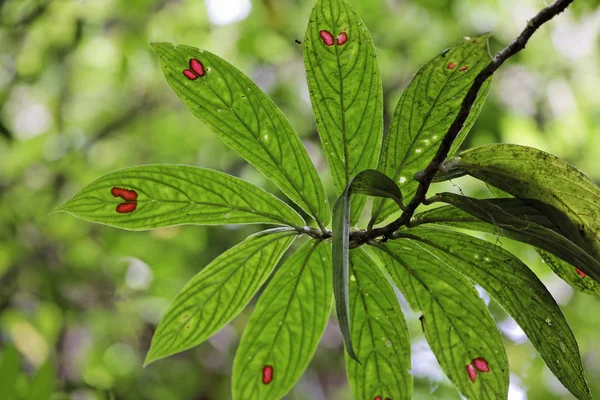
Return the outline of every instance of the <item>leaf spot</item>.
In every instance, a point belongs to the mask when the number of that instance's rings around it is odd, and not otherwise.
[[[320,37],[325,45],[327,46],[331,46],[334,44],[334,40],[333,36],[329,31],[325,30],[321,30],[319,33]]]
[[[115,197],[119,197],[126,201],[124,203],[118,204],[116,208],[116,212],[121,213],[130,213],[136,210],[137,205],[137,201],[138,195],[136,191],[128,189],[116,187],[111,188],[111,194]]]
[[[576,270],[577,274],[581,276],[583,278],[587,277],[587,274],[579,269],[580,268],[576,268]]]
[[[195,80],[199,77],[203,77],[206,73],[203,64],[198,60],[193,58],[189,60],[189,65],[190,69],[186,69],[182,71],[183,75],[190,80]]]
[[[486,360],[485,359],[480,357],[473,360],[472,362],[476,369],[482,372],[488,372],[490,371],[489,366]]]
[[[194,80],[198,78],[194,72],[188,69],[186,69],[182,71],[183,75],[190,80]]]
[[[128,201],[136,201],[138,197],[137,191],[133,190],[116,187],[111,188],[111,194],[115,197],[121,197],[123,200]]]
[[[477,377],[477,372],[475,366],[471,363],[467,365],[466,366],[466,370],[470,380],[472,381],[470,382],[475,382]]]
[[[189,66],[192,71],[199,77],[203,77],[205,74],[204,66],[203,65],[199,60],[193,58],[189,60]]]
[[[266,385],[267,384],[271,383],[273,379],[273,367],[269,365],[265,365],[262,371],[262,383]]]
[[[122,203],[116,206],[116,212],[121,213],[129,213],[134,212],[137,206],[137,203]]]

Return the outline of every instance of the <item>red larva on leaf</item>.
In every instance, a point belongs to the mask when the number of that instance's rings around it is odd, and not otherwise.
[[[470,380],[472,381],[470,382],[475,382],[477,377],[477,372],[475,366],[471,363],[467,365],[466,366],[466,370]]]
[[[489,366],[487,362],[484,358],[477,358],[472,361],[472,362],[476,369],[482,372],[488,372],[490,371]]]
[[[262,383],[264,384],[268,384],[272,382],[273,378],[273,367],[269,365],[267,365],[263,368],[262,373]]]
[[[325,45],[328,46],[332,46],[334,43],[334,38],[332,34],[329,31],[325,30],[321,30],[319,33],[320,37]]]
[[[337,40],[337,45],[342,46],[340,45],[344,45],[348,40],[348,37],[346,33],[347,32],[342,32],[338,35]]]
[[[378,396],[375,397],[374,400],[382,400],[382,397],[378,395]]]
[[[137,204],[136,202],[130,202],[132,203],[127,202],[129,203],[124,203],[118,204],[116,208],[116,212],[121,213],[130,213],[136,210]]]
[[[447,68],[452,70],[453,69],[456,67],[456,63],[452,62],[450,62],[447,66]]]
[[[192,58],[189,62],[189,66],[192,71],[199,77],[203,77],[205,74],[204,66],[203,65],[199,60]]]
[[[128,201],[136,201],[138,197],[137,191],[133,190],[116,187],[111,188],[111,194],[115,197],[121,197],[123,200]]]
[[[468,66],[463,66],[459,68],[458,71],[466,71],[468,68]]]
[[[578,268],[576,268],[576,270],[577,274],[581,276],[583,278],[587,277],[587,274]]]

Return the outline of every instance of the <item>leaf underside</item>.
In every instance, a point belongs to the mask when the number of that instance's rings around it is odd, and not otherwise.
[[[246,327],[236,354],[233,370],[232,387],[234,399],[270,400],[282,398],[293,386],[305,370],[313,355],[326,326],[331,310],[332,300],[331,245],[326,242],[317,242],[311,240],[298,249],[279,269],[262,294]],[[263,369],[272,367],[272,380],[265,384],[263,380]]]
[[[157,360],[196,346],[218,331],[244,308],[268,277],[283,254],[295,239],[294,231],[278,230],[266,231],[253,235],[220,255],[188,282],[175,298],[156,329],[145,362],[145,366]]]
[[[370,33],[355,11],[343,0],[318,0],[313,9],[307,29],[304,44],[304,59],[310,96],[323,149],[329,164],[337,194],[341,193],[352,178],[361,171],[377,167],[382,136],[383,116],[382,85],[377,63],[376,53]],[[357,196],[352,203],[352,224],[356,222],[361,214],[366,200],[365,196]],[[323,31],[331,35],[332,43],[321,37]]]
[[[120,170],[106,175],[86,186],[75,196],[55,210],[67,212],[85,220],[130,230],[142,230],[184,224],[199,224],[203,225],[261,223],[296,226],[304,226],[304,221],[294,210],[271,194],[252,184],[224,173],[208,169],[181,165],[145,165]],[[135,199],[129,204],[135,204],[135,210],[125,213],[118,213],[118,207],[126,202],[124,198],[114,196],[113,188],[135,191]]]
[[[445,373],[466,398],[479,399],[506,399],[508,394],[509,376],[508,361],[499,331],[486,306],[472,285],[462,275],[447,267],[443,261],[425,251],[421,245],[415,242],[394,240],[376,246],[376,254],[380,257],[392,279],[400,289],[411,307],[422,312],[421,321],[426,339]],[[466,367],[478,358],[484,359],[489,367],[489,372],[478,374],[474,383],[469,377]]]
[[[587,249],[583,249],[562,235],[556,226],[536,209],[531,207],[532,201],[524,203],[524,208],[515,203],[519,199],[496,199],[480,200],[448,193],[436,194],[438,201],[450,204],[455,207],[442,207],[427,211],[414,217],[414,224],[433,223],[450,225],[467,229],[483,231],[513,239],[531,245],[548,252],[556,256],[588,274],[590,278],[600,282],[600,262]],[[525,215],[531,215],[531,218],[521,218]],[[510,207],[503,206],[511,203]]]
[[[410,354],[410,340],[408,330],[394,288],[374,261],[361,247],[350,252],[351,276],[349,291],[351,318],[351,333],[360,364],[346,353],[346,365],[347,373],[355,399],[380,399],[410,400],[412,396],[412,377],[409,371],[411,367]]]
[[[494,144],[474,148],[463,152],[456,159],[449,162],[453,170],[462,171],[518,198],[539,200],[539,208],[559,229],[571,241],[600,259],[600,188],[588,177],[569,163],[553,155],[530,147],[508,144]]]
[[[322,224],[327,225],[330,220],[330,212],[323,185],[298,135],[280,110],[265,93],[258,88],[255,83],[232,65],[210,52],[183,45],[175,47],[169,43],[152,43],[153,47],[159,56],[164,75],[174,91],[195,115],[217,134],[223,141],[271,180],[292,200]],[[205,75],[194,80],[189,79],[181,73],[188,68],[190,60],[196,60],[203,65]]]
[[[580,352],[575,338],[559,307],[544,285],[530,269],[515,256],[495,244],[461,233],[441,228],[416,227],[407,231],[403,238],[394,242],[394,246],[401,247],[406,242],[418,244],[429,257],[435,258],[447,268],[453,269],[479,285],[505,309],[523,330],[550,369],[569,391],[580,399],[591,399],[590,391],[584,378]]]
[[[404,91],[395,110],[388,133],[384,139],[379,169],[399,184],[405,198],[410,198],[415,193],[418,183],[414,178],[415,173],[425,168],[435,154],[443,137],[458,114],[462,102],[474,79],[491,60],[488,49],[488,34],[473,38],[468,38],[447,50],[427,63],[420,69]],[[448,156],[456,152],[469,132],[481,110],[487,96],[491,83],[490,78],[483,86],[462,129],[453,144]],[[381,200],[374,203],[372,217],[377,224],[381,222],[399,209],[390,200]]]
[[[547,265],[562,279],[575,289],[584,293],[600,297],[600,283],[586,276],[575,268],[559,258],[548,252],[535,248],[536,251]],[[498,198],[504,199],[514,197],[509,194],[487,183],[487,186],[491,193]],[[532,214],[542,214],[539,210],[529,206],[526,212],[524,206],[519,209],[522,215],[526,220],[530,220]],[[545,216],[543,216],[545,226],[549,227],[554,230],[560,233],[560,229]],[[524,200],[518,199],[513,201],[527,204]],[[536,223],[540,224],[539,219],[538,217]],[[529,199],[529,203],[533,202]]]

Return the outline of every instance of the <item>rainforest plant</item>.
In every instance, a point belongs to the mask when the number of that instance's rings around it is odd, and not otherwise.
[[[474,285],[482,287],[516,320],[555,376],[577,399],[591,399],[575,337],[557,304],[543,284],[522,261],[498,245],[461,232],[467,230],[491,233],[532,245],[560,277],[580,291],[600,296],[600,188],[579,170],[551,154],[520,145],[492,144],[456,153],[480,111],[490,87],[492,74],[510,57],[523,49],[533,32],[572,3],[568,0],[557,0],[531,19],[519,37],[492,59],[488,52],[488,35],[467,38],[433,58],[419,70],[402,95],[387,132],[383,135],[382,87],[373,40],[357,14],[342,0],[318,0],[312,12],[304,41],[304,61],[317,127],[338,196],[331,211],[321,179],[294,129],[276,105],[242,72],[212,53],[188,46],[154,43],[166,79],[183,102],[228,145],[271,180],[299,209],[294,209],[270,193],[241,179],[210,169],[178,165],[144,165],[120,170],[97,179],[57,209],[90,221],[130,230],[142,230],[182,224],[268,224],[278,226],[249,237],[205,266],[176,296],[155,332],[145,365],[195,346],[210,337],[240,313],[270,276],[239,344],[233,368],[232,396],[240,400],[279,399],[286,394],[305,371],[328,322],[333,302],[345,344],[347,374],[356,400],[410,400],[412,393],[409,335],[396,293],[399,289],[412,309],[420,313],[423,331],[445,374],[468,399],[506,399],[509,385],[509,366],[499,330]],[[426,196],[431,183],[469,174],[490,187],[490,198],[480,199],[448,193]],[[363,229],[356,228],[368,197],[374,197],[370,220]],[[279,260],[295,241],[302,243],[274,273]],[[441,204],[418,214],[421,204]]]

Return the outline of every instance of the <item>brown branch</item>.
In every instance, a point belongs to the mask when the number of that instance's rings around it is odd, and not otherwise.
[[[401,227],[407,225],[418,207],[426,202],[426,194],[439,167],[446,159],[453,143],[463,127],[470,113],[472,107],[482,86],[504,62],[524,49],[531,36],[545,23],[564,11],[574,0],[556,0],[555,2],[540,11],[535,17],[528,21],[527,25],[518,37],[505,48],[498,53],[492,60],[475,78],[461,105],[459,112],[452,124],[443,138],[435,156],[424,170],[417,173],[415,177],[420,182],[415,194],[400,217],[386,226],[370,230],[351,231],[350,236],[351,247],[356,247],[382,236],[384,240],[388,239]],[[306,227],[299,230],[299,232],[318,239],[326,239],[331,237],[331,231],[322,232],[316,229]]]
[[[351,240],[360,245],[381,236],[386,240],[399,228],[408,224],[418,206],[426,202],[426,194],[439,167],[445,161],[454,141],[463,127],[470,113],[472,107],[483,84],[506,60],[523,50],[531,37],[543,24],[562,12],[571,4],[574,0],[556,0],[555,2],[543,9],[532,19],[528,21],[527,25],[520,35],[505,48],[498,53],[486,67],[477,76],[462,102],[459,112],[452,124],[443,138],[435,156],[424,170],[416,175],[420,183],[415,194],[400,217],[388,225],[368,231],[357,231],[351,233]]]

